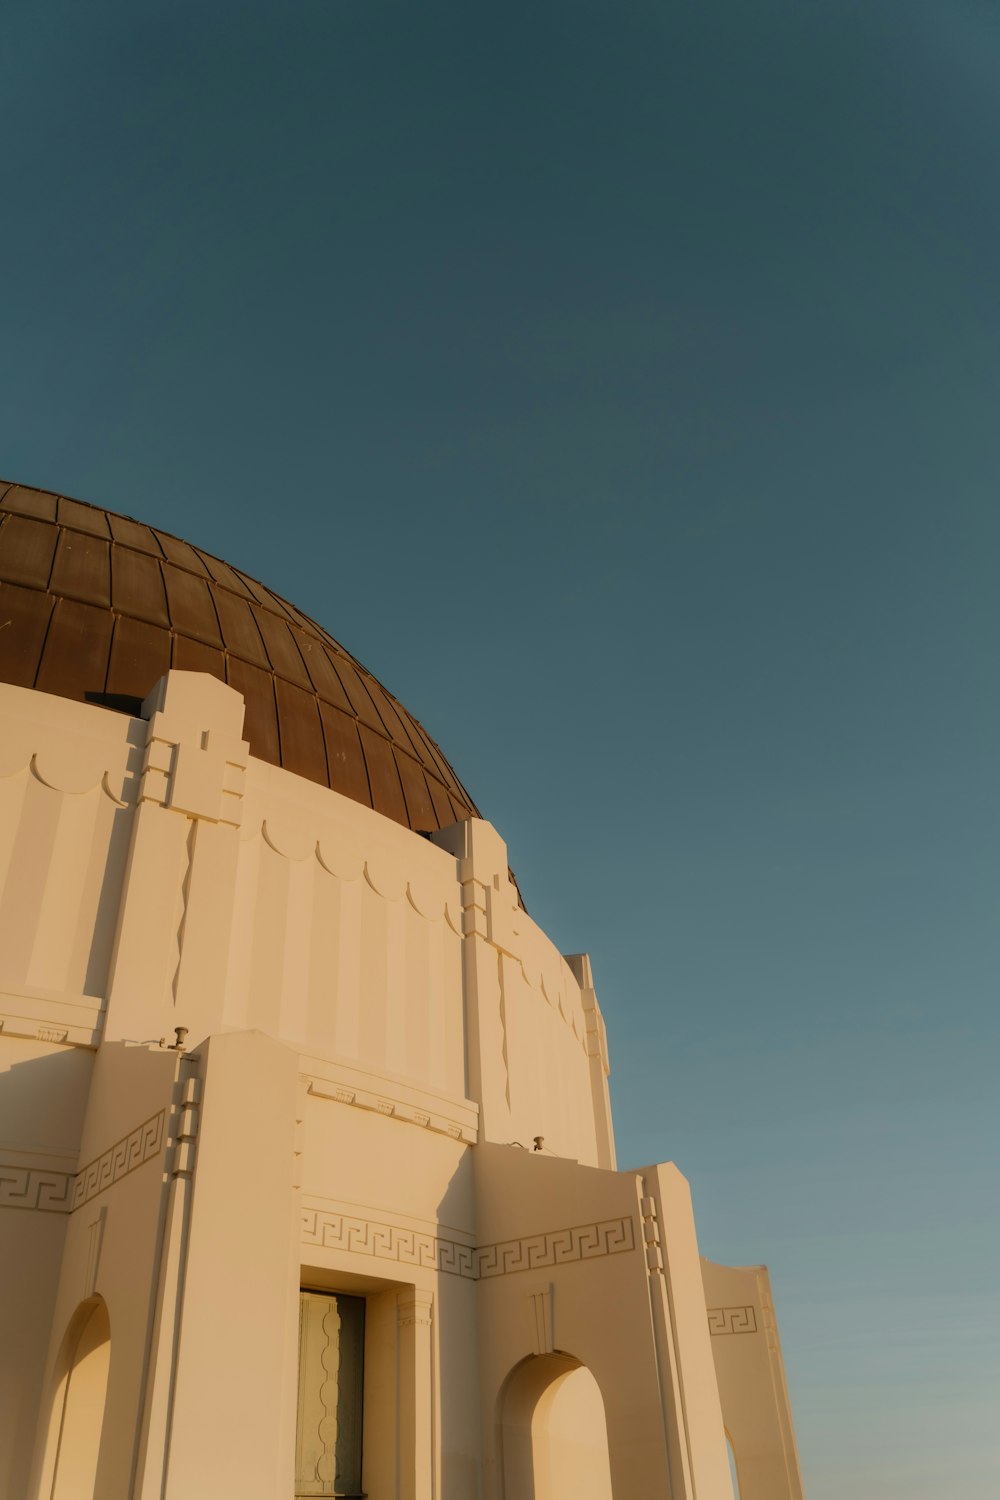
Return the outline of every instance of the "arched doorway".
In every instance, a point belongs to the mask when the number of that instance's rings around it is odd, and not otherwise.
[[[555,1353],[531,1358],[519,1365],[508,1379],[501,1398],[501,1440],[504,1500],[613,1500],[604,1403],[597,1382],[589,1370],[572,1356]]]
[[[45,1500],[94,1500],[110,1360],[110,1325],[105,1303],[99,1298],[80,1306],[70,1323],[61,1353],[60,1366],[61,1374],[55,1395],[41,1493]]]

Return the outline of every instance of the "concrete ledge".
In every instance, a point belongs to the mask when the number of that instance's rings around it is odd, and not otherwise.
[[[101,1037],[104,1019],[104,1002],[100,996],[70,995],[40,988],[26,987],[19,991],[0,990],[0,1028],[5,1036],[20,1037],[96,1049]]]
[[[300,1072],[311,1095],[371,1111],[445,1135],[468,1144],[476,1144],[479,1133],[479,1110],[476,1103],[465,1098],[438,1094],[391,1075],[371,1072],[342,1062],[300,1055]]]

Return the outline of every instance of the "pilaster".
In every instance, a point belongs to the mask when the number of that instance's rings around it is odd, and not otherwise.
[[[180,1023],[193,1033],[192,1041],[219,1024],[230,940],[243,791],[249,748],[241,737],[245,704],[238,693],[207,674],[173,671],[161,679],[143,705],[148,727],[110,978],[105,1039],[154,1040]]]
[[[687,1181],[671,1162],[644,1169],[637,1177],[645,1254],[670,1476],[671,1500],[729,1500],[732,1494],[721,1408],[708,1330],[693,1212]]]
[[[432,1440],[433,1436],[433,1374],[432,1329],[433,1294],[428,1290],[407,1287],[397,1298],[399,1369],[399,1500],[433,1500]]]
[[[586,1026],[586,1046],[589,1065],[599,1167],[616,1170],[616,1157],[608,1080],[610,1075],[610,1065],[605,1024],[597,999],[589,954],[566,955],[566,960],[580,988],[582,1005]]]
[[[433,840],[457,857],[462,907],[463,960],[467,1045],[467,1091],[480,1104],[480,1129],[484,1139],[509,1140],[511,1112],[502,966],[504,955],[515,954],[518,923],[517,895],[509,879],[506,844],[489,823],[472,818],[435,834]]]
[[[215,1034],[199,1047],[202,1086],[196,1158],[177,1280],[178,1311],[172,1392],[165,1439],[156,1452],[164,1465],[158,1500],[192,1500],[199,1496],[239,1496],[241,1500],[271,1500],[292,1490],[295,1438],[281,1419],[285,1392],[294,1375],[295,1309],[289,1289],[298,1287],[299,1266],[295,1150],[295,1121],[298,1085],[296,1055],[259,1031]]]

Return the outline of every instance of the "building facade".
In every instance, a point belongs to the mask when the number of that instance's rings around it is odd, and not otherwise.
[[[330,1495],[413,1500],[730,1500],[732,1446],[741,1500],[801,1500],[801,1487],[772,1299],[764,1268],[729,1269],[700,1259],[687,1183],[673,1164],[616,1168],[604,1027],[587,956],[560,954],[523,908],[504,846],[419,723],[321,628],[252,579],[169,535],[62,496],[0,484],[0,1248],[6,1292],[0,1348],[0,1492],[14,1500],[293,1500]]]

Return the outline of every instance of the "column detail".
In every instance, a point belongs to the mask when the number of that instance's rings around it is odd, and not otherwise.
[[[206,674],[172,671],[158,683],[143,705],[148,728],[110,979],[105,1040],[154,1040],[181,1023],[196,1037],[216,1028],[220,1021],[229,948],[244,782],[250,747],[241,736],[245,706],[239,693]]]
[[[400,1293],[397,1301],[399,1372],[399,1500],[432,1500],[434,1490],[432,1458],[433,1414],[432,1292],[414,1288]]]

